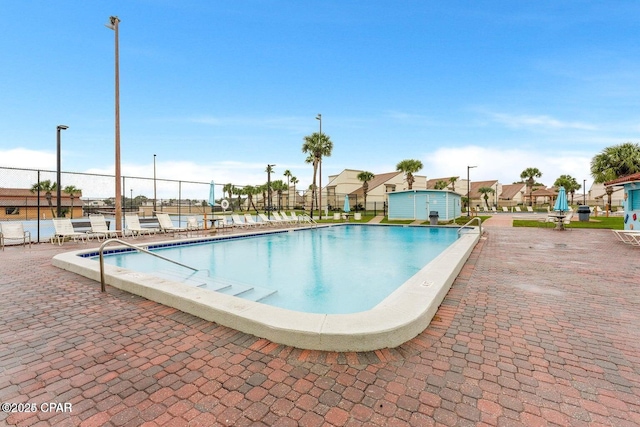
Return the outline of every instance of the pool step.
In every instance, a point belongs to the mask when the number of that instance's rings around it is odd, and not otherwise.
[[[185,276],[183,272],[172,270],[160,270],[153,273],[155,276],[186,284],[186,285],[198,287],[212,291],[219,292],[228,295],[236,296],[248,300],[258,302],[278,292],[272,289],[231,281],[227,279],[220,279],[212,278],[200,273]]]

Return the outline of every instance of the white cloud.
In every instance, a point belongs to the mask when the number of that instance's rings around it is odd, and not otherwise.
[[[529,167],[537,167],[543,174],[539,181],[550,187],[560,175],[569,174],[582,184],[583,179],[587,179],[587,188],[592,180],[589,173],[590,155],[583,152],[558,151],[554,152],[534,150],[510,149],[506,150],[492,147],[468,146],[452,148],[441,148],[428,155],[423,161],[425,168],[421,172],[427,174],[428,179],[441,177],[456,176],[466,180],[467,172],[467,166],[478,166],[470,171],[470,177],[472,181],[490,180],[496,179],[507,185],[520,180],[520,172]]]
[[[549,129],[566,129],[589,130],[597,130],[597,126],[588,123],[563,121],[557,119],[546,115],[516,115],[501,113],[489,113],[493,120],[512,128],[526,128]]]
[[[13,148],[15,149],[0,150],[0,166],[7,167],[21,168],[38,169],[56,169],[56,154],[51,152],[33,150],[22,148]]]

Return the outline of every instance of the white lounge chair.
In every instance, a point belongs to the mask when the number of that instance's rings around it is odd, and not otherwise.
[[[557,220],[558,219],[550,214],[545,218],[539,218],[538,221],[539,223],[544,224],[545,228],[549,223],[555,224]]]
[[[194,233],[197,235],[201,234],[204,228],[203,224],[198,222],[197,218],[193,216],[189,216],[191,217],[187,217],[187,224],[186,228],[187,230],[187,234]]]
[[[186,232],[188,231],[186,227],[175,226],[168,213],[160,213],[156,212],[156,216],[158,220],[161,229],[163,233],[173,232],[173,235],[180,232]]]
[[[249,226],[246,222],[242,220],[238,214],[231,214],[232,223],[234,227],[241,228],[248,228]]]
[[[244,220],[247,225],[254,227],[261,227],[266,224],[264,224],[260,222],[255,221],[255,220],[251,214],[247,213],[245,213],[244,216]]]
[[[23,247],[25,247],[27,242],[31,248],[31,235],[29,231],[25,231],[22,222],[7,222],[5,223],[0,223],[0,245],[4,252],[4,247],[7,240],[16,240],[22,242]]]
[[[103,215],[97,214],[91,215],[89,217],[91,227],[91,231],[89,237],[95,236],[99,242],[103,237],[106,241],[107,238],[116,238],[119,236],[118,231],[114,230],[110,230]]]
[[[141,235],[145,234],[150,235],[155,234],[159,231],[157,228],[147,227],[143,227],[140,225],[139,218],[137,214],[125,214],[125,219],[126,225],[124,234],[125,236],[129,234],[133,237],[136,238]]]
[[[283,210],[282,212],[281,210],[280,215],[284,221],[286,221],[291,224],[295,224],[297,223],[297,219],[292,218],[294,217],[289,217]]]
[[[297,222],[301,222],[301,220],[294,211],[291,211],[290,214],[291,218],[295,221]]]
[[[632,245],[636,246],[640,246],[640,231],[636,230],[612,230],[618,239],[622,241],[623,243]]]
[[[278,225],[282,223],[281,221],[277,221],[274,219],[269,219],[266,214],[260,213],[258,215],[261,220],[265,225],[270,226],[274,226]]]
[[[73,239],[76,243],[80,240],[86,243],[88,237],[87,233],[76,232],[73,228],[71,220],[67,218],[55,218],[51,221],[53,221],[55,231],[53,236],[51,237],[50,241],[53,245],[57,241],[58,245],[62,246],[62,244],[66,238]]]
[[[288,220],[281,217],[278,213],[278,212],[273,211],[272,214],[276,222],[283,224],[289,224],[292,223]]]

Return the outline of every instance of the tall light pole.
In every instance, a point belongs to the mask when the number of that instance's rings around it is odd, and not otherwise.
[[[467,181],[468,185],[467,198],[467,217],[470,218],[470,206],[471,202],[470,195],[470,170],[471,168],[475,168],[478,166],[467,166]]]
[[[120,19],[116,16],[110,16],[110,22],[104,25],[108,28],[114,30],[115,34],[115,214],[116,230],[121,232],[122,226],[122,196],[120,162],[120,120],[119,97],[119,25]]]
[[[156,187],[156,154],[154,154],[153,157],[153,173],[154,195],[153,206],[154,216],[156,211],[157,206],[156,202],[157,198]]]
[[[65,125],[58,125],[57,128],[57,174],[56,178],[57,212],[57,218],[61,217],[61,130],[65,130],[69,127]]]
[[[322,156],[320,156],[319,163],[319,203],[317,203],[319,211],[319,219],[322,219]],[[316,117],[316,120],[319,120],[319,144],[321,148],[322,140],[322,116],[319,112]],[[313,218],[313,211],[312,216]]]

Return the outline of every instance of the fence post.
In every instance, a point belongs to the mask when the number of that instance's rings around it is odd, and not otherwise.
[[[37,225],[37,238],[38,244],[40,241],[40,184],[39,186],[40,180],[40,170],[38,170],[37,173]]]

